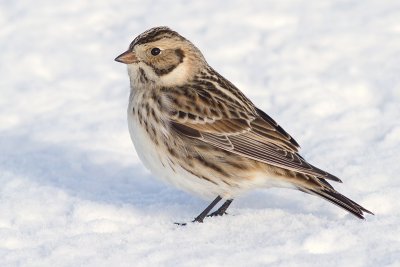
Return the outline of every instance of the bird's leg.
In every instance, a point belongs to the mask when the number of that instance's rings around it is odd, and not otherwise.
[[[204,219],[213,208],[222,198],[219,196],[217,196],[210,205],[205,208],[205,210],[200,213],[193,221],[193,222],[197,222],[202,223]]]
[[[228,200],[224,202],[224,203],[219,209],[212,213],[207,216],[208,217],[219,216],[223,216],[221,215],[227,214],[226,211],[228,207],[229,207],[233,200],[234,199],[228,199]]]

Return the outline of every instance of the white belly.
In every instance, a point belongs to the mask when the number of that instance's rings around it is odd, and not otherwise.
[[[128,123],[130,135],[138,155],[143,163],[156,177],[168,182],[175,186],[188,192],[196,194],[204,198],[209,199],[215,198],[216,196],[221,195],[221,197],[228,197],[230,189],[225,186],[216,185],[193,175],[182,168],[176,163],[172,162],[166,153],[166,150],[162,147],[156,145],[151,139],[143,126],[139,122],[137,116],[134,116],[129,107],[128,112]]]

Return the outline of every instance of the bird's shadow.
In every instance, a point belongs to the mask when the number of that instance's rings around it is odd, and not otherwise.
[[[183,198],[185,194],[171,194],[170,189],[153,178],[140,163],[135,163],[132,159],[132,165],[128,166],[113,161],[98,163],[93,158],[92,152],[66,145],[33,140],[29,135],[22,135],[8,134],[3,132],[0,141],[0,145],[2,152],[0,156],[0,163],[3,171],[12,173],[23,179],[27,179],[31,182],[39,185],[55,187],[75,197],[92,201],[113,204],[130,204],[147,209],[157,203],[180,201],[179,198]],[[135,156],[132,151],[132,158]]]

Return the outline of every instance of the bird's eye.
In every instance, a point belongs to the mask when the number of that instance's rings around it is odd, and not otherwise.
[[[151,50],[151,54],[154,56],[156,56],[160,54],[161,50],[158,48],[154,48]]]

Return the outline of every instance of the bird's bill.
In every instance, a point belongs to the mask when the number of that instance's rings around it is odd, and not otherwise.
[[[129,50],[126,51],[117,57],[116,56],[115,61],[120,62],[126,64],[130,64],[137,63],[138,61],[137,57],[136,57],[135,53]]]

